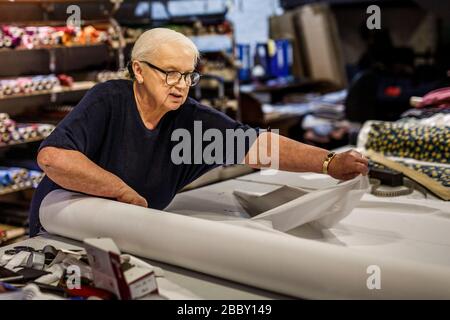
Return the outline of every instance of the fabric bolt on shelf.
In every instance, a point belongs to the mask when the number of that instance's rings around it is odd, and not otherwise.
[[[357,298],[382,299],[402,298],[406,299],[427,298],[450,298],[450,269],[442,266],[366,254],[331,244],[300,238],[282,233],[277,234],[235,225],[185,216],[126,204],[106,199],[92,197],[62,190],[55,190],[45,197],[40,210],[40,216],[43,227],[51,233],[78,240],[93,237],[111,237],[122,251],[190,269],[237,282],[296,297],[307,298]],[[371,265],[378,265],[382,271],[382,288],[378,290],[369,290],[367,286],[368,277],[367,268]]]
[[[397,121],[397,123],[410,124],[418,125],[433,126],[449,126],[450,122],[450,109],[441,109],[440,112],[435,113],[435,114],[425,118],[415,119],[417,118],[402,118]]]
[[[235,190],[234,194],[253,220],[266,220],[271,221],[273,227],[278,230],[285,232],[300,226],[306,223],[314,223],[319,229],[326,228],[330,228],[350,213],[358,204],[361,198],[369,189],[369,182],[367,177],[360,176],[352,180],[347,181],[331,187],[311,192],[298,188],[288,186],[284,186],[276,190],[263,195],[250,194],[246,192]]]
[[[410,158],[422,161],[426,161],[446,164],[450,164],[450,124],[442,125],[425,125],[414,123],[404,123],[401,121],[395,122],[367,121],[363,126],[358,136],[358,147],[366,150],[370,149],[388,156],[393,156]]]
[[[415,124],[419,125],[440,126],[444,126],[450,124],[450,106],[445,109],[438,108],[430,109],[414,109],[410,111],[407,111],[401,115],[401,119],[397,122]]]

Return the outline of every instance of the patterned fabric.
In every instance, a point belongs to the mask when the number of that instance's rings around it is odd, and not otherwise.
[[[427,126],[397,122],[372,122],[365,145],[365,149],[370,149],[382,153],[387,156],[392,156],[410,158],[422,161],[450,164],[450,126]]]
[[[431,178],[439,182],[444,186],[446,187],[450,187],[450,167],[445,167],[428,165],[412,164],[404,164],[411,168],[415,170],[423,173],[427,175]]]
[[[446,187],[450,187],[450,167],[446,167],[437,165],[433,165],[413,164],[400,161],[396,161],[408,167],[424,174],[437,181]],[[377,168],[387,168],[380,164],[370,161],[370,166]]]

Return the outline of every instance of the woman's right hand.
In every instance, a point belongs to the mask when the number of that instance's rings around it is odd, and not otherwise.
[[[148,204],[145,198],[141,196],[133,189],[127,185],[125,185],[119,190],[119,194],[116,199],[117,201],[121,202],[140,206],[144,207],[148,207]]]

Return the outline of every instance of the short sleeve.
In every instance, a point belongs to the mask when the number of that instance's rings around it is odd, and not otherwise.
[[[98,84],[88,91],[79,103],[57,126],[53,132],[42,142],[39,149],[50,146],[63,149],[79,151],[91,159],[94,156],[101,146],[110,116],[110,101],[107,88],[102,84]]]
[[[214,130],[216,130],[217,134],[220,132],[223,146],[222,150],[223,158],[220,164],[229,165],[242,163],[251,146],[256,140],[259,134],[259,128],[254,128],[233,119],[221,112],[206,106],[200,105],[197,110],[196,121],[200,121],[203,133],[203,138],[205,138],[213,140],[215,135]],[[203,141],[203,152],[208,155],[208,147],[209,141]],[[212,132],[208,135],[208,131]]]
[[[238,164],[242,163],[250,148],[259,136],[260,128],[253,128],[249,126],[232,119],[223,113],[210,107],[204,106],[194,101],[194,109],[193,117],[189,117],[189,123],[185,123],[186,127],[192,128],[191,135],[194,139],[202,139],[202,144],[192,143],[192,155],[191,164],[184,166],[185,170],[184,178],[180,185],[182,187],[188,184],[207,172],[219,166],[226,165]],[[195,157],[200,157],[202,161],[196,161]],[[220,151],[220,156],[217,156],[216,151]],[[201,137],[197,134],[201,131]],[[219,140],[219,144],[214,144]]]

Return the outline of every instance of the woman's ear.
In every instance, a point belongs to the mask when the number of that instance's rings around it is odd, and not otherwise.
[[[135,78],[138,83],[141,84],[144,82],[144,78],[142,74],[142,68],[138,61],[133,61],[132,66]]]

